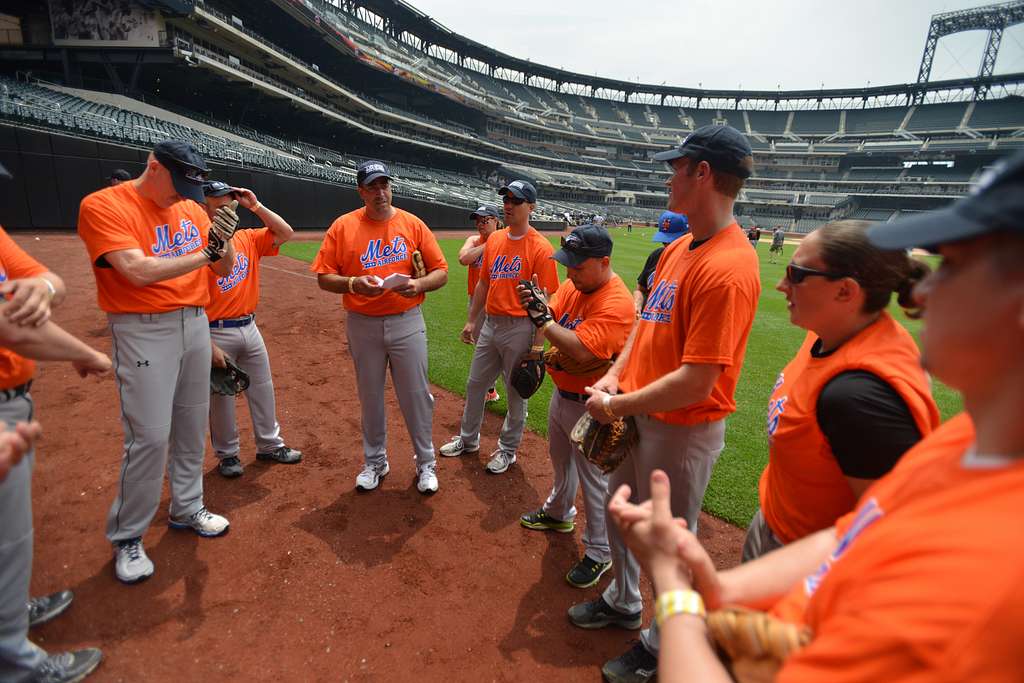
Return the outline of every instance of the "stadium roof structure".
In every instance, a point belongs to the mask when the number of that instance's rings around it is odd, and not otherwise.
[[[780,104],[808,103],[808,108],[828,100],[851,102],[859,101],[870,106],[903,100],[907,103],[920,103],[927,99],[942,101],[985,98],[993,88],[1024,85],[1024,72],[995,75],[993,69],[1003,29],[1024,20],[1024,0],[1017,0],[933,16],[918,82],[857,88],[784,90],[711,89],[639,83],[578,73],[537,63],[501,52],[453,31],[403,0],[325,0],[342,11],[366,20],[368,11],[382,31],[397,40],[408,42],[429,55],[455,62],[508,80],[574,94],[584,94],[623,101],[665,102],[666,98],[700,107],[730,103],[730,109],[744,103],[747,108],[779,108]],[[988,28],[991,32],[978,77],[929,82],[931,61],[938,39],[951,33]]]

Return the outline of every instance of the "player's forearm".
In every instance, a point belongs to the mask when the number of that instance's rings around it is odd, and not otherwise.
[[[718,573],[718,594],[703,594],[708,609],[715,609],[727,605],[743,605],[753,608],[766,609],[791,590],[795,585],[820,567],[836,547],[837,539],[834,527],[818,532],[768,553],[752,561]]]
[[[274,238],[275,243],[278,245],[284,244],[292,238],[294,234],[294,230],[280,215],[261,204],[254,213],[270,231]]]
[[[597,358],[579,339],[576,333],[557,324],[549,325],[544,329],[544,336],[555,346],[575,360],[579,362],[587,362]]]
[[[485,306],[488,288],[487,280],[481,280],[478,284],[474,291],[472,302],[466,321],[472,323],[476,321],[483,311]]]
[[[486,245],[472,246],[465,245],[459,252],[458,259],[461,265],[468,266],[474,263],[480,257]]]
[[[235,265],[235,249],[232,241],[228,241],[226,249],[222,258],[215,262],[208,262],[211,269],[219,276],[224,277],[230,275]]]
[[[680,615],[668,618],[660,628],[660,643],[658,665],[658,680],[664,683],[690,683],[696,681],[703,683],[732,683],[732,679],[717,656],[708,639],[707,628],[703,618],[687,615]]]
[[[448,279],[448,272],[444,269],[438,269],[430,272],[425,276],[417,280],[419,284],[422,292],[428,292],[438,290],[446,284]]]
[[[181,276],[209,264],[209,259],[201,252],[194,252],[179,257],[171,258],[145,257],[129,262],[118,261],[112,258],[108,258],[118,272],[126,278],[136,287],[144,287],[152,284]]]
[[[620,416],[631,415],[641,415],[678,409],[704,400],[708,398],[721,371],[721,366],[714,366],[703,364],[685,364],[676,370],[659,378],[650,384],[636,391],[615,396],[609,404],[615,414]]]
[[[51,321],[37,327],[23,327],[9,322],[5,316],[0,316],[0,344],[26,358],[37,360],[68,361],[86,361],[98,352]]]
[[[639,287],[633,291],[634,309],[638,311],[642,310],[643,303],[644,303],[645,294]]]
[[[349,277],[331,273],[321,273],[317,275],[317,281],[318,285],[321,290],[336,294],[343,294],[350,293],[349,284]]]
[[[638,329],[638,325],[634,324],[625,344],[622,351],[607,373],[615,377],[619,377],[625,366],[631,352]]]

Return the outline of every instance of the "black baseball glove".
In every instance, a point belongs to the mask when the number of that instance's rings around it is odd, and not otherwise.
[[[535,347],[521,358],[519,367],[514,370],[511,375],[511,385],[523,399],[529,399],[540,387],[546,374],[542,348]]]
[[[210,379],[211,392],[219,395],[232,396],[239,394],[247,389],[250,383],[249,375],[225,358],[226,368],[212,367]]]
[[[548,322],[553,320],[552,314],[547,302],[547,298],[543,292],[529,280],[522,279],[518,282],[526,291],[528,296],[522,300],[522,304],[528,315],[532,323],[538,328],[542,327]]]

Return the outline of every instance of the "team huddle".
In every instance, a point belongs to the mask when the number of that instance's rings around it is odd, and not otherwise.
[[[355,181],[364,206],[341,216],[329,227],[312,267],[321,291],[341,295],[361,410],[363,461],[354,486],[373,492],[390,473],[384,383],[389,372],[414,452],[416,489],[426,496],[440,491],[438,459],[479,455],[484,408],[503,377],[508,411],[484,469],[497,477],[517,465],[529,398],[549,375],[555,389],[547,410],[552,491],[519,521],[529,531],[573,533],[580,489],[584,508],[583,554],[564,574],[569,585],[585,590],[612,576],[604,591],[565,609],[575,628],[643,628],[642,572],[656,589],[655,618],[628,651],[602,665],[602,676],[613,683],[652,681],[1018,680],[1024,664],[1018,645],[1024,611],[1024,554],[1015,517],[1024,487],[1024,359],[1024,153],[984,177],[974,194],[947,209],[881,227],[851,220],[827,223],[800,241],[779,283],[792,324],[807,331],[805,341],[780,372],[765,402],[768,457],[739,567],[719,572],[694,534],[711,473],[723,447],[762,287],[756,245],[735,221],[734,202],[754,166],[747,137],[728,126],[704,126],[655,159],[670,165],[669,203],[633,292],[612,268],[613,239],[602,225],[579,225],[555,249],[529,222],[539,198],[535,186],[517,179],[499,189],[503,209],[484,204],[470,215],[478,228],[458,253],[469,274],[467,318],[458,336],[473,348],[459,433],[435,450],[423,301],[448,282],[448,263],[427,224],[392,204],[390,172],[379,160],[361,163]],[[59,615],[73,600],[69,591],[30,599],[32,443],[39,433],[29,392],[36,360],[68,360],[82,376],[115,371],[124,435],[120,482],[106,522],[117,579],[130,585],[154,574],[142,540],[159,506],[165,470],[170,480],[169,527],[215,538],[229,531],[230,521],[205,507],[202,480],[207,429],[223,477],[244,475],[234,397],[211,393],[211,368],[237,368],[244,376],[258,459],[290,465],[303,459],[281,436],[267,350],[255,320],[259,294],[259,263],[292,237],[292,228],[248,190],[209,180],[205,162],[188,143],[170,141],[156,145],[141,176],[88,195],[80,205],[78,232],[87,250],[112,339],[112,360],[48,320],[65,295],[63,282],[0,231],[0,291],[7,299],[0,317],[0,413],[7,428],[0,443],[0,680],[78,681],[100,664],[99,649],[49,654],[28,639],[29,628]],[[933,376],[963,393],[968,412],[942,424],[930,388]],[[887,310],[894,295],[909,317],[924,317],[923,350]],[[593,433],[603,430],[626,444],[614,460],[594,458]],[[239,205],[254,213],[266,227],[237,230]],[[935,273],[908,248],[925,247],[944,259]],[[775,232],[771,256],[782,252],[783,234]]]

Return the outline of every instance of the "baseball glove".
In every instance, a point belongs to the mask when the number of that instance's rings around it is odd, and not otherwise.
[[[523,399],[528,399],[538,390],[542,383],[545,375],[545,368],[543,356],[543,349],[534,348],[520,358],[520,365],[512,372],[510,380],[511,385]]]
[[[581,362],[576,360],[556,347],[551,345],[544,354],[544,360],[547,367],[553,370],[561,371],[576,376],[591,376],[605,373],[613,365],[611,360],[595,358],[589,361]]]
[[[208,234],[208,244],[202,251],[212,263],[221,259],[228,243],[232,238],[238,223],[239,218],[235,210],[238,204],[237,200],[233,200],[229,204],[219,207],[215,213]]]
[[[547,303],[547,299],[544,293],[535,285],[530,280],[520,279],[519,284],[526,289],[529,298],[523,302],[523,306],[534,325],[539,328],[544,326],[548,322],[553,320],[553,316]]]
[[[210,379],[211,392],[219,395],[232,396],[239,394],[248,388],[250,381],[248,374],[226,359],[226,368],[212,367]]]
[[[420,251],[418,249],[412,253],[413,271],[413,278],[420,278],[425,277],[428,273]]]
[[[577,445],[585,458],[606,474],[614,471],[629,454],[638,441],[638,431],[634,420],[631,416],[617,419],[611,423],[603,424],[594,419],[589,413],[584,413],[577,422],[570,435],[571,441]]]
[[[739,683],[758,683],[772,681],[787,657],[810,642],[812,634],[808,627],[787,623],[763,612],[736,607],[717,610],[707,616],[708,630],[722,657]]]

